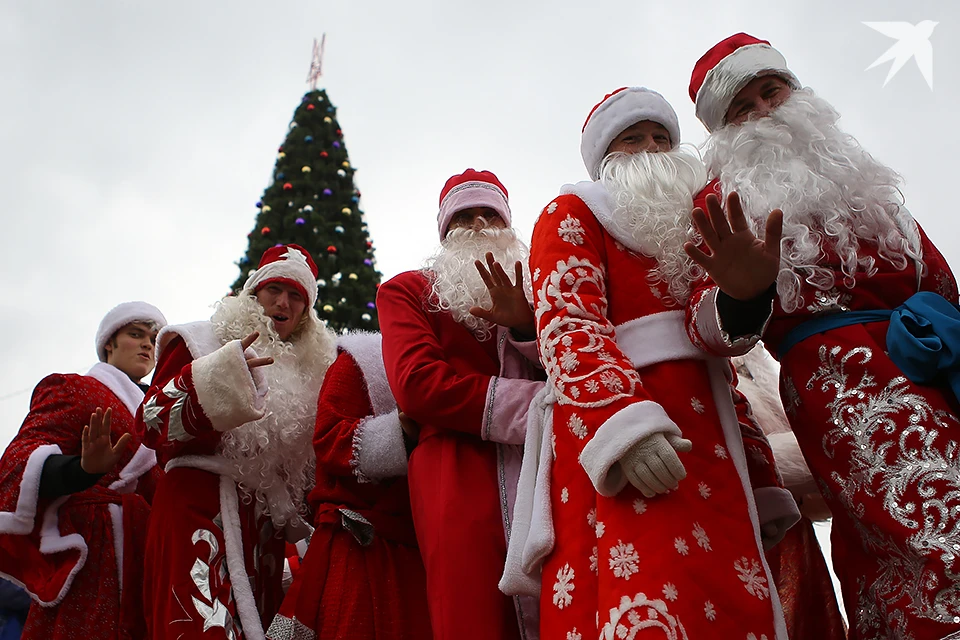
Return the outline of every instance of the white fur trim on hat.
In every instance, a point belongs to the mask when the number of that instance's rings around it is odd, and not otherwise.
[[[668,101],[658,92],[642,87],[630,87],[614,93],[597,106],[584,127],[581,140],[581,153],[585,166],[592,180],[599,180],[599,168],[609,146],[614,139],[628,127],[645,120],[656,122],[666,128],[671,138],[671,148],[675,148],[680,142],[680,132],[677,114]]]
[[[252,295],[262,283],[272,280],[289,280],[301,285],[308,299],[307,309],[311,308],[315,305],[318,293],[317,282],[304,255],[295,249],[290,248],[284,255],[284,259],[271,262],[257,269],[249,276],[242,289]]]
[[[506,194],[497,185],[484,181],[469,181],[456,186],[449,191],[442,201],[438,215],[438,229],[441,240],[445,237],[449,226],[456,213],[473,207],[485,207],[490,208],[497,212],[503,220],[507,227],[511,226],[511,212]]]
[[[706,73],[696,98],[696,115],[711,133],[726,125],[726,113],[731,103],[738,93],[753,79],[760,76],[775,75],[782,77],[794,89],[802,88],[799,81],[787,67],[785,59],[781,53],[769,45],[760,43],[743,46],[728,55]]]
[[[101,321],[96,336],[96,348],[100,361],[107,362],[106,344],[115,333],[124,326],[136,322],[142,322],[153,323],[158,330],[163,328],[167,323],[165,318],[158,308],[145,302],[139,301],[120,303],[108,312]]]

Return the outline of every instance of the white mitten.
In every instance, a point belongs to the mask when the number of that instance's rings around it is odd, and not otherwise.
[[[654,433],[633,445],[619,461],[624,474],[628,481],[646,497],[650,498],[677,488],[679,481],[686,477],[686,471],[676,452],[688,452],[693,448],[690,441],[673,434]]]

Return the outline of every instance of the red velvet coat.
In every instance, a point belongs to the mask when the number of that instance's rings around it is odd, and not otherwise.
[[[833,514],[833,559],[851,626],[850,639],[886,637],[940,638],[960,629],[960,431],[956,399],[946,385],[922,386],[908,381],[886,354],[887,321],[839,328],[806,339],[781,358],[781,395],[799,445]],[[845,286],[837,256],[827,250],[820,264],[834,270],[838,286],[826,292],[806,287],[800,308],[788,314],[777,301],[761,336],[773,355],[790,329],[818,314],[855,310],[894,309],[917,291],[934,291],[957,303],[957,284],[944,258],[909,215],[902,223],[903,233],[919,242],[925,267],[921,274],[912,261],[901,271],[877,255],[874,245],[861,241],[860,254],[874,257],[877,272],[870,277],[858,272],[854,286]],[[687,323],[692,341],[715,353],[734,356],[749,340],[731,341],[713,317],[702,314]],[[717,288],[705,285],[694,294],[690,310],[712,307]],[[702,207],[709,191],[720,192],[716,181],[699,194],[696,204]]]
[[[121,372],[108,364],[97,364],[88,375],[54,374],[43,379],[34,390],[30,411],[21,428],[0,459],[0,573],[25,586],[34,599],[23,635],[54,640],[73,638],[119,639],[144,637],[139,591],[149,504],[159,473],[153,451],[141,445],[143,432],[137,428],[133,415],[143,395],[141,390]],[[133,438],[117,466],[90,489],[55,499],[39,498],[40,475],[45,461],[52,454],[80,455],[82,430],[98,407],[112,409],[112,440],[128,432]]]
[[[383,340],[383,357],[387,378],[400,410],[421,425],[420,439],[409,460],[409,485],[416,532],[427,575],[427,590],[434,637],[461,640],[501,638],[536,637],[536,601],[505,597],[497,588],[503,567],[529,403],[544,383],[528,379],[535,376],[532,364],[536,359],[534,343],[515,344],[504,330],[483,343],[448,313],[427,310],[428,282],[421,272],[405,272],[384,283],[378,291],[378,308]]]
[[[406,480],[406,452],[396,406],[383,371],[380,334],[352,334],[339,339],[341,354],[328,370],[319,396],[314,446],[317,458],[316,484],[309,497],[315,529],[300,568],[266,636],[272,640],[294,640],[308,634],[323,640],[429,640],[431,636],[423,565],[417,548]]]

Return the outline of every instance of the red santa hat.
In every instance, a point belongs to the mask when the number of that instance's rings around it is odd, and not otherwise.
[[[489,171],[477,171],[469,167],[464,173],[452,176],[447,180],[440,194],[438,220],[438,228],[441,241],[446,236],[449,225],[456,213],[473,207],[487,207],[497,212],[508,227],[511,226],[511,213],[508,200],[508,192],[496,175]]]
[[[308,303],[307,308],[312,308],[316,302],[318,269],[308,251],[296,244],[273,246],[262,255],[258,268],[248,278],[241,291],[252,294],[271,282],[279,282],[295,287]]]
[[[107,353],[105,347],[107,343],[115,333],[128,324],[139,322],[152,325],[158,330],[163,328],[167,323],[166,319],[157,307],[142,301],[133,301],[119,304],[108,312],[101,321],[96,334],[96,348],[100,362],[107,362]]]
[[[796,77],[787,67],[785,59],[781,53],[772,47],[768,41],[758,39],[745,33],[738,33],[718,43],[703,55],[695,65],[691,78],[689,93],[696,106],[696,115],[710,132],[716,131],[726,125],[726,114],[730,104],[743,87],[756,77],[770,75],[781,76],[793,89],[799,89],[801,85]]]
[[[587,170],[593,180],[599,179],[599,168],[609,146],[614,139],[627,128],[639,122],[649,120],[658,123],[668,130],[671,140],[671,149],[680,143],[680,131],[676,112],[662,95],[652,90],[642,87],[622,87],[606,95],[601,102],[594,106],[584,123],[581,140],[581,155]]]

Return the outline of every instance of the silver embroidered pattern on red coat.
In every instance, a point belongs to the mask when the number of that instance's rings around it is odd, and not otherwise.
[[[887,618],[884,622],[875,615],[865,615],[857,623],[864,633],[885,628],[904,639],[902,615],[896,612],[905,605],[917,615],[942,622],[960,622],[960,533],[960,444],[945,438],[939,430],[946,427],[956,429],[960,424],[952,414],[934,410],[923,395],[911,392],[911,385],[905,377],[892,378],[882,387],[866,370],[857,377],[850,370],[863,369],[873,358],[873,350],[863,347],[847,350],[823,345],[819,350],[820,365],[807,383],[808,390],[816,387],[828,394],[832,425],[823,438],[823,452],[834,459],[839,444],[851,447],[848,473],[832,479],[841,486],[837,497],[853,519],[865,548],[876,558],[879,578],[860,590],[860,610],[867,614],[881,602],[887,602]],[[907,549],[874,528],[861,524],[865,501],[881,498],[885,513],[911,532]],[[937,558],[943,563],[950,584],[942,584],[924,558]]]

